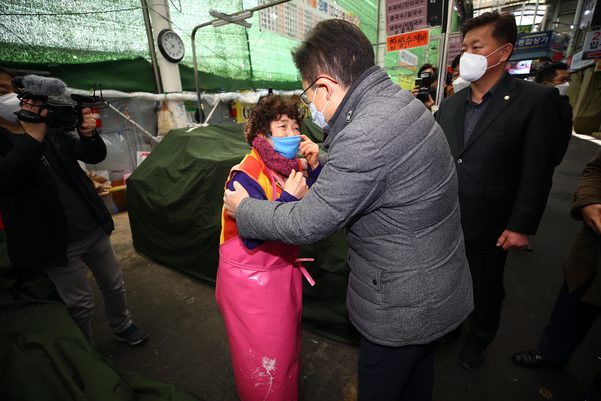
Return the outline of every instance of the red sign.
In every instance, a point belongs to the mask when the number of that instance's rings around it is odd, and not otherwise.
[[[424,46],[429,44],[429,30],[425,30],[417,31],[390,37],[387,38],[387,50],[388,52],[411,48],[417,47]]]
[[[556,61],[554,62],[560,61],[563,57],[563,53],[561,52],[555,52],[552,57],[552,61]]]

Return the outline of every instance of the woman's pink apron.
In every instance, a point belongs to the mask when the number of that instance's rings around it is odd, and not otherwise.
[[[303,273],[312,286],[313,281],[301,264],[305,259],[297,259],[299,247],[279,242],[265,242],[253,250],[246,249],[240,237],[236,236],[220,245],[220,258],[216,286],[216,301],[224,317],[238,393],[242,401],[296,401],[299,396],[302,294],[302,281]]]

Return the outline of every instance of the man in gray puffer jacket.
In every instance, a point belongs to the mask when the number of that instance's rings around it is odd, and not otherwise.
[[[226,191],[225,208],[236,219],[240,237],[302,245],[312,244],[345,227],[349,250],[350,273],[347,302],[350,319],[362,336],[359,364],[359,400],[430,400],[432,391],[435,341],[458,326],[473,310],[471,278],[465,254],[458,200],[457,176],[447,142],[441,129],[420,101],[391,81],[386,72],[374,64],[373,47],[357,26],[340,20],[325,20],[316,25],[292,55],[307,90],[300,97],[311,105],[313,121],[324,128],[327,137],[322,147],[329,155],[317,181],[299,202],[281,203],[248,198],[242,186],[235,185],[236,191]]]

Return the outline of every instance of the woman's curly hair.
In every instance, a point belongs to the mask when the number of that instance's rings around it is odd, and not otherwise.
[[[302,117],[297,102],[289,98],[284,98],[277,95],[263,97],[257,105],[252,109],[249,117],[245,125],[244,132],[244,136],[248,144],[252,146],[253,139],[260,133],[267,135],[271,134],[270,127],[271,122],[278,119],[283,115],[286,115],[297,122],[300,128],[302,121]]]

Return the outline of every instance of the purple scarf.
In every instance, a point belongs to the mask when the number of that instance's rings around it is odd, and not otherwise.
[[[284,157],[279,153],[264,139],[257,136],[253,139],[252,144],[253,147],[268,168],[285,177],[288,177],[291,173],[292,169],[299,170],[299,161],[296,157],[291,160]]]

